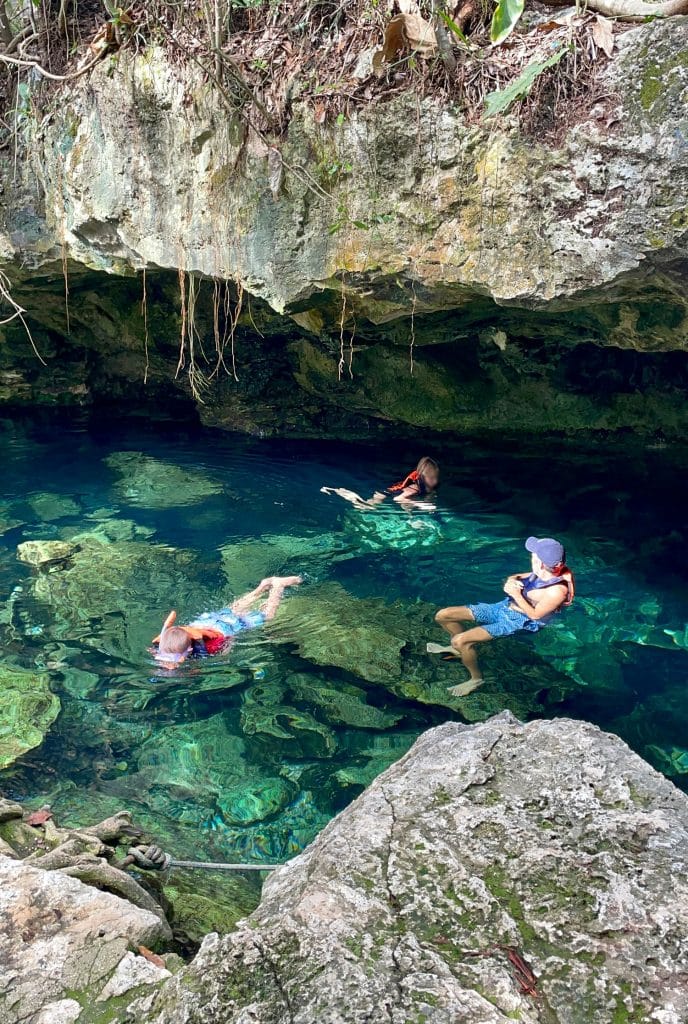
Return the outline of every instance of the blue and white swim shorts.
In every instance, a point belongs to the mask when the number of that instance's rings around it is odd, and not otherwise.
[[[228,638],[233,637],[241,632],[262,626],[267,621],[264,613],[258,610],[239,615],[230,608],[225,608],[218,611],[204,613],[189,624],[191,627],[216,629]]]
[[[494,638],[504,637],[523,630],[530,632],[536,632],[544,623],[532,620],[527,615],[510,607],[510,597],[495,603],[480,603],[468,605],[477,625],[481,626]]]

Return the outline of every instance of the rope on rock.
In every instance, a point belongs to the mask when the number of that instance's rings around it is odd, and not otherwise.
[[[170,868],[199,869],[227,871],[271,871],[280,866],[255,863],[223,863],[200,861],[191,861],[177,860],[157,846],[152,845],[147,847],[130,847],[125,862],[125,867],[134,864],[142,870],[157,870],[162,871]]]

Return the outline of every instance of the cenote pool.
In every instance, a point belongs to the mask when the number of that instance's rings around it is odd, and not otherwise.
[[[449,719],[480,720],[506,707],[522,718],[564,715],[586,718],[615,733],[683,788],[688,788],[687,516],[682,496],[688,452],[632,444],[582,448],[551,439],[498,446],[389,443],[379,447],[328,442],[277,442],[191,431],[171,425],[112,425],[42,418],[1,423],[4,495],[0,516],[0,612],[5,666],[45,674],[62,707],[43,741],[0,773],[0,789],[33,807],[49,803],[61,824],[91,823],[125,807],[158,842],[179,858],[279,861],[295,854],[384,768],[404,753],[422,730]],[[483,654],[487,686],[465,699],[452,698],[446,688],[464,678],[462,667],[427,658],[424,642],[441,637],[432,620],[438,604],[498,599],[504,575],[528,567],[522,541],[531,532],[562,537],[579,584],[576,605],[541,634],[496,642]],[[274,624],[240,637],[228,654],[187,663],[173,674],[158,671],[146,648],[172,606],[183,621],[214,608],[275,573],[302,573],[306,584],[287,596]],[[365,514],[319,492],[322,485],[345,485],[367,494],[394,481],[426,452],[441,459],[443,478],[438,511],[409,514],[396,506]],[[18,544],[51,541],[54,560],[38,568],[17,559]],[[250,907],[258,881],[227,882],[235,907]],[[195,892],[219,899],[207,878],[188,885]]]

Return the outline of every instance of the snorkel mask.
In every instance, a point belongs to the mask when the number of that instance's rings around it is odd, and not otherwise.
[[[172,610],[165,619],[158,640],[158,649],[153,653],[154,659],[164,665],[173,666],[181,662],[187,657],[188,651],[180,652],[169,652],[161,650],[166,632],[171,628],[176,620],[176,611]]]

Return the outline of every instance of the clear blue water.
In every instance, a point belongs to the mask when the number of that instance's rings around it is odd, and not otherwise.
[[[617,734],[685,789],[688,785],[687,519],[683,491],[688,452],[630,444],[589,448],[543,440],[511,446],[387,443],[384,448],[336,443],[261,441],[178,428],[170,424],[99,424],[45,418],[1,423],[4,494],[0,543],[0,618],[5,664],[47,671],[63,709],[42,743],[0,774],[0,789],[34,806],[49,801],[60,822],[89,823],[123,806],[173,854],[211,859],[282,860],[298,851],[385,766],[403,753],[423,729],[449,719],[479,720],[505,707],[524,717],[565,715],[586,718]],[[431,615],[441,604],[499,599],[504,575],[528,568],[522,540],[531,533],[561,536],[578,576],[576,606],[535,638],[524,636],[492,644],[483,658],[487,685],[469,700],[455,701],[445,689],[465,677],[460,666],[440,664],[424,655],[424,640],[441,639]],[[242,636],[227,655],[185,665],[173,675],[158,672],[145,647],[172,605],[183,620],[222,604],[267,573],[302,572],[307,582],[286,600],[273,627]],[[399,478],[426,451],[441,459],[443,478],[437,511],[408,514],[394,506],[364,515],[319,491],[322,485],[345,485],[366,494]],[[29,540],[65,540],[80,548],[73,561],[43,573],[17,559],[17,546]]]

